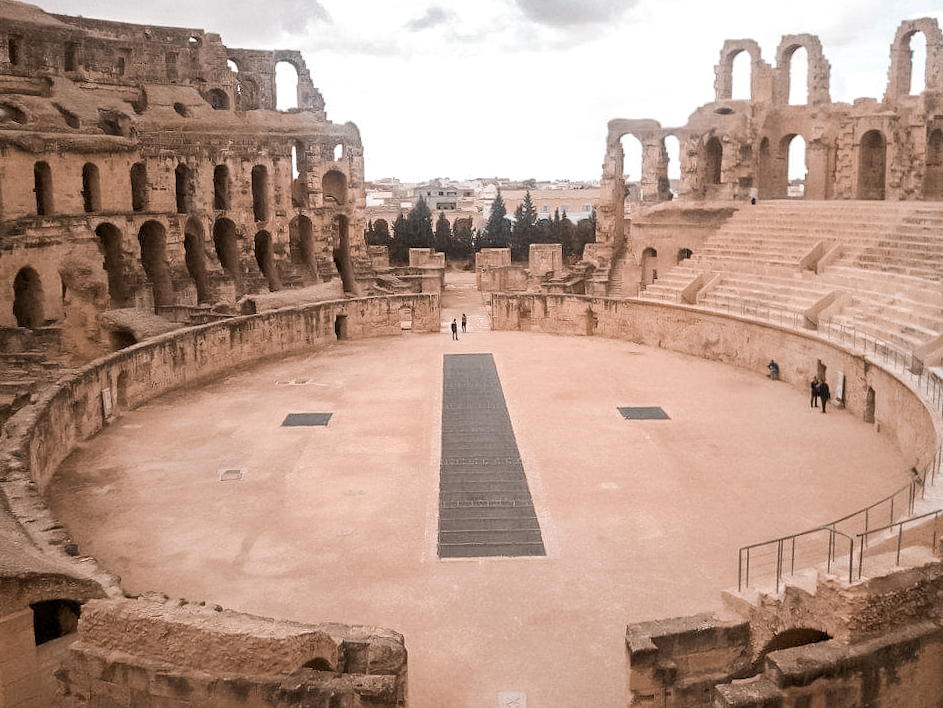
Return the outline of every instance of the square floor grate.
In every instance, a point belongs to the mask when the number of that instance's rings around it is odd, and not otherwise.
[[[220,482],[241,481],[244,479],[246,470],[242,468],[224,468],[218,470],[218,479]]]
[[[281,426],[327,426],[329,421],[332,417],[332,413],[293,413],[287,415]]]
[[[671,418],[659,407],[619,407],[618,410],[626,420],[667,420]]]

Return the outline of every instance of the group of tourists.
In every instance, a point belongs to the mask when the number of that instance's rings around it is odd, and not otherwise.
[[[458,325],[457,321],[454,317],[450,327],[451,331],[453,340],[458,340]],[[464,334],[467,330],[467,319],[466,314],[463,313],[461,319],[461,330]]]

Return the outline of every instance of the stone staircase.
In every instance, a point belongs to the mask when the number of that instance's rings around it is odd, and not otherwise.
[[[58,352],[59,329],[50,327],[34,330],[19,328],[0,328],[0,427],[16,412],[30,403],[31,397],[43,387],[56,380],[62,371],[62,365],[48,358]]]
[[[831,294],[841,296],[837,307],[829,309],[830,322],[852,327],[911,351],[943,334],[943,203],[908,202],[780,200],[742,207],[687,260],[665,273],[639,295],[643,299],[682,302],[681,292],[705,273],[715,276],[696,295],[697,306],[733,312],[759,308],[804,312]]]

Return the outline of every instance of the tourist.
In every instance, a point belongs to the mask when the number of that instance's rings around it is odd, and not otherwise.
[[[463,313],[461,319],[461,329],[462,333],[466,333],[467,319],[466,314]]]
[[[830,399],[830,391],[827,384],[824,380],[819,383],[818,390],[818,395],[821,402],[822,413],[826,413],[826,407],[827,403]]]
[[[819,391],[820,384],[817,376],[814,376],[810,384],[810,407],[818,407]]]
[[[458,340],[458,332],[457,321],[453,318],[451,325],[452,340]]]
[[[780,371],[778,364],[772,359],[768,365],[769,375],[770,379],[775,381],[779,379],[779,375]]]

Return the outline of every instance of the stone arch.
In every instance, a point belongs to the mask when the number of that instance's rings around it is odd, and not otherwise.
[[[276,291],[280,289],[280,282],[275,265],[273,249],[273,240],[271,235],[267,230],[262,230],[256,233],[254,240],[254,248],[255,256],[259,269],[266,278],[268,286],[270,291]]]
[[[277,58],[275,65],[275,82],[276,88],[275,103],[276,110],[290,110],[299,108],[299,88],[301,72],[298,66],[288,58]]]
[[[268,218],[268,205],[269,191],[268,172],[266,166],[262,165],[256,165],[252,168],[251,175],[251,180],[253,200],[253,210],[255,222],[265,222]]]
[[[830,104],[830,66],[825,58],[820,39],[812,34],[785,35],[778,48],[776,61],[780,86],[775,95],[781,98],[782,103],[800,103],[810,105]],[[797,101],[790,95],[792,84],[792,61],[796,52],[800,48],[804,49],[806,54],[806,78],[805,82],[806,94],[804,101]]]
[[[107,274],[110,307],[116,309],[127,307],[131,304],[130,290],[125,278],[124,256],[122,242],[122,232],[112,223],[102,223],[96,228],[95,233],[99,240],[99,247],[104,257],[103,267]]]
[[[177,213],[182,214],[188,213],[192,210],[193,182],[192,170],[184,163],[178,163],[175,172],[175,186],[176,208]]]
[[[199,219],[191,217],[187,221],[184,233],[185,260],[188,272],[197,290],[197,298],[199,303],[212,302],[212,295],[209,286],[205,261],[204,238],[204,231],[203,226]]]
[[[885,96],[885,102],[890,102],[902,96],[909,95],[913,71],[911,49],[911,39],[915,33],[920,32],[925,36],[926,44],[925,91],[943,91],[943,35],[935,18],[922,18],[901,22],[891,47],[891,64],[888,76],[888,84]]]
[[[350,254],[349,231],[349,222],[346,216],[340,215],[334,219],[334,226],[336,233],[335,247],[333,251],[333,259],[341,278],[344,292],[351,293],[356,292],[352,259]]]
[[[220,265],[233,281],[238,296],[244,292],[241,260],[239,256],[239,247],[235,224],[230,219],[220,218],[214,223],[213,234],[215,249]]]
[[[927,143],[927,153],[923,195],[926,200],[943,200],[943,130],[936,128],[930,131]]]
[[[163,225],[156,221],[150,220],[143,224],[138,234],[141,256],[141,261],[152,287],[155,310],[163,306],[169,306],[174,304],[174,292],[166,255],[166,231]]]
[[[623,155],[623,177],[625,184],[626,200],[630,202],[642,202],[642,189],[644,165],[643,155],[644,151],[644,144],[642,139],[633,132],[628,132],[620,137]]]
[[[290,257],[292,264],[306,269],[317,282],[318,278],[315,251],[313,228],[311,220],[306,215],[297,215],[289,224],[289,239]]]
[[[222,88],[212,88],[205,95],[205,99],[214,110],[229,110],[230,106],[230,102],[229,95]]]
[[[681,264],[680,263],[685,260],[690,259],[693,255],[693,251],[689,248],[685,247],[681,247],[678,251],[677,258],[677,263]]]
[[[292,205],[296,207],[305,207],[308,203],[308,194],[307,183],[308,175],[307,152],[305,144],[299,140],[293,142],[291,154],[292,160],[292,188],[291,193]]]
[[[322,179],[322,190],[325,201],[334,201],[340,206],[345,206],[347,199],[347,178],[345,174],[337,170],[329,170],[324,175]]]
[[[33,615],[34,640],[37,646],[61,637],[77,632],[80,612],[80,603],[64,599],[39,601],[30,605]]]
[[[45,323],[44,308],[44,294],[40,276],[36,270],[29,266],[25,266],[18,271],[14,279],[13,287],[14,291],[13,306],[13,312],[18,327],[33,329],[40,327]]]
[[[132,210],[136,212],[146,211],[149,205],[149,199],[147,173],[146,164],[139,162],[132,165],[130,172],[132,199]]]
[[[885,196],[886,174],[886,141],[882,133],[878,130],[869,130],[861,136],[858,152],[858,198],[864,200],[883,200]]]
[[[83,185],[82,189],[84,212],[89,213],[101,211],[101,197],[100,176],[98,167],[93,163],[87,163],[83,166],[82,175],[82,179]]]
[[[715,101],[731,100],[733,92],[733,65],[735,57],[742,52],[747,52],[751,59],[751,100],[754,93],[752,89],[757,77],[757,70],[764,65],[759,45],[753,40],[727,40],[721,50],[719,63],[715,68]]]
[[[786,174],[785,196],[793,198],[800,198],[804,196],[805,185],[808,178],[808,166],[807,144],[803,136],[796,133],[792,133],[783,137],[781,144],[781,152],[785,160]],[[794,173],[795,163],[799,161],[795,154],[800,143],[796,141],[801,141],[802,156],[801,177],[802,182],[801,189],[793,189],[799,185],[793,185],[793,181],[799,179],[799,172]],[[796,191],[801,191],[801,195],[796,193]]]
[[[658,253],[656,249],[652,247],[648,247],[643,250],[641,257],[641,284],[644,287],[656,281],[658,277]]]
[[[711,135],[702,144],[698,164],[702,187],[721,184],[723,176],[722,168],[723,164],[723,145],[720,139],[715,135]]]
[[[235,89],[236,93],[236,109],[242,111],[254,110],[260,108],[261,104],[261,95],[258,82],[252,77],[239,74]]]
[[[795,627],[786,629],[772,637],[758,653],[754,666],[761,666],[767,655],[772,652],[830,640],[832,637],[825,632],[817,629],[801,627]]]
[[[770,139],[765,135],[760,141],[757,174],[758,197],[762,199],[765,198],[773,198],[777,181],[775,172],[776,168],[776,161],[770,146]]]
[[[230,187],[231,183],[229,169],[227,165],[222,164],[215,166],[213,182],[214,188],[214,210],[228,210],[230,207]]]
[[[53,196],[52,171],[48,163],[44,161],[39,161],[34,164],[34,190],[37,216],[47,216],[52,214],[54,209]]]

